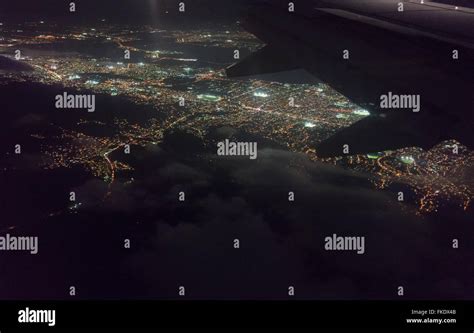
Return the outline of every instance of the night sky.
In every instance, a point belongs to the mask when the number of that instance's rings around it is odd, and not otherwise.
[[[68,9],[69,1],[45,0],[40,2],[28,0],[19,2],[11,1],[3,1],[0,5],[0,18],[9,20],[13,19],[21,21],[43,19],[52,19],[62,21],[94,22],[98,19],[105,18],[117,23],[139,23],[143,24],[155,22],[159,18],[170,20],[174,19],[177,12],[179,0],[103,0],[99,1],[87,0],[80,0],[76,1],[77,10],[75,14],[69,14]],[[239,13],[248,4],[256,1],[248,0],[220,1],[216,0],[192,0],[185,2],[188,9],[193,12],[193,16],[188,14],[187,19],[198,21],[206,19],[219,20],[233,20],[238,19]]]

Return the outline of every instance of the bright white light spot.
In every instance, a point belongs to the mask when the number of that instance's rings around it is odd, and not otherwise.
[[[365,116],[369,116],[370,114],[370,112],[364,109],[356,109],[358,110],[354,110],[353,113],[357,115]]]
[[[260,97],[264,98],[268,97],[268,94],[263,92],[257,91],[256,93],[255,91],[253,95],[256,97]]]
[[[413,157],[408,155],[405,155],[400,157],[401,161],[406,164],[413,164],[414,162],[415,161]]]

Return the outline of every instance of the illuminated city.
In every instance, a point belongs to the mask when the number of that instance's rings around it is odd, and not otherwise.
[[[124,98],[138,105],[152,106],[156,116],[151,115],[144,123],[131,123],[125,118],[115,117],[112,122],[105,123],[93,114],[77,113],[77,128],[61,128],[59,136],[46,138],[41,133],[31,132],[31,136],[39,141],[45,157],[42,167],[50,169],[79,165],[109,184],[131,166],[110,157],[112,153],[126,145],[143,146],[161,142],[165,131],[172,129],[185,130],[205,140],[209,129],[228,126],[259,135],[293,151],[305,153],[311,160],[319,160],[313,145],[370,114],[323,83],[286,83],[257,79],[242,80],[228,79],[223,70],[233,62],[233,50],[240,50],[241,54],[248,54],[263,46],[259,40],[235,26],[224,26],[214,29],[194,31],[162,30],[150,26],[126,28],[102,23],[95,28],[72,27],[56,32],[55,26],[43,21],[16,26],[1,25],[0,52],[14,61],[14,50],[23,49],[20,61],[32,67],[32,71],[14,72],[2,72],[2,84],[27,81],[50,85],[58,84],[64,87]],[[474,154],[455,141],[445,141],[427,151],[415,147],[366,155],[323,159],[324,163],[334,164],[366,174],[375,187],[388,192],[393,184],[408,186],[420,213],[433,212],[446,200],[465,210],[470,206],[474,190],[472,180],[468,183],[462,175],[474,165]],[[98,137],[81,130],[89,125],[112,129],[115,135]],[[218,50],[219,56],[210,57],[201,51],[203,57],[191,56],[193,48]],[[83,46],[94,44],[103,51],[93,55]],[[131,52],[130,60],[123,57],[123,52]]]

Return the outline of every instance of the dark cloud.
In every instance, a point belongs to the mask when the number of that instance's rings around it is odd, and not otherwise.
[[[474,228],[464,212],[426,216],[417,216],[415,207],[397,202],[394,192],[375,190],[369,176],[330,165],[311,161],[305,155],[261,146],[257,160],[217,157],[212,150],[197,156],[168,145],[159,146],[151,145],[144,148],[132,147],[133,154],[113,157],[132,166],[133,172],[120,172],[112,187],[99,179],[81,181],[77,171],[59,179],[76,180],[76,186],[65,185],[48,191],[65,202],[71,187],[82,205],[77,212],[59,215],[40,227],[43,249],[33,268],[16,258],[17,273],[3,272],[3,283],[15,283],[23,289],[4,289],[2,294],[11,297],[26,294],[38,297],[61,294],[60,285],[73,280],[81,291],[78,298],[177,298],[178,286],[185,285],[188,298],[211,299],[287,299],[287,287],[295,286],[297,299],[396,299],[396,287],[405,286],[406,298],[456,299],[473,297],[473,249],[469,242]],[[324,238],[335,233],[341,236],[362,236],[366,237],[365,254],[324,250]],[[47,277],[32,281],[26,271],[42,270],[48,264],[55,283],[50,285]],[[132,249],[123,250],[124,238],[131,239]],[[460,249],[452,249],[452,238],[459,239]],[[295,202],[288,202],[288,191],[295,191]],[[179,191],[187,193],[185,202],[178,202]],[[240,249],[233,249],[234,239],[240,239]]]
[[[396,286],[403,285],[409,298],[434,298],[439,297],[458,298],[469,297],[464,290],[473,284],[467,277],[473,270],[459,263],[474,259],[466,251],[451,249],[451,237],[442,235],[449,226],[434,225],[431,219],[417,216],[414,208],[403,206],[395,201],[393,194],[375,190],[365,176],[336,167],[310,161],[303,155],[275,149],[260,150],[257,161],[214,160],[210,170],[194,164],[187,165],[173,161],[157,171],[158,177],[170,176],[185,182],[210,181],[210,187],[204,194],[187,196],[186,203],[178,203],[175,196],[179,186],[168,188],[167,201],[168,217],[156,218],[152,224],[156,226],[147,238],[148,246],[130,256],[124,264],[123,269],[134,273],[134,277],[146,286],[147,297],[176,297],[178,284],[188,287],[188,296],[194,298],[285,298],[288,285],[294,285],[300,298],[347,299],[368,298],[396,298]],[[366,254],[324,251],[324,238],[333,234],[366,237]],[[230,186],[236,186],[240,190],[231,194],[216,190],[216,182],[222,182],[221,167]],[[295,191],[296,201],[292,203],[287,202],[288,189]],[[233,248],[233,239],[240,239],[241,248],[237,250]],[[192,214],[180,214],[181,210],[191,209]]]

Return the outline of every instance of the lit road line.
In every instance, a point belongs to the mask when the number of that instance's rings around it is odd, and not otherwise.
[[[50,70],[46,68],[39,65],[37,65],[33,64],[33,66],[41,70],[43,70],[50,74],[50,75],[54,77],[58,80],[62,80],[62,77],[58,74],[53,71]]]

